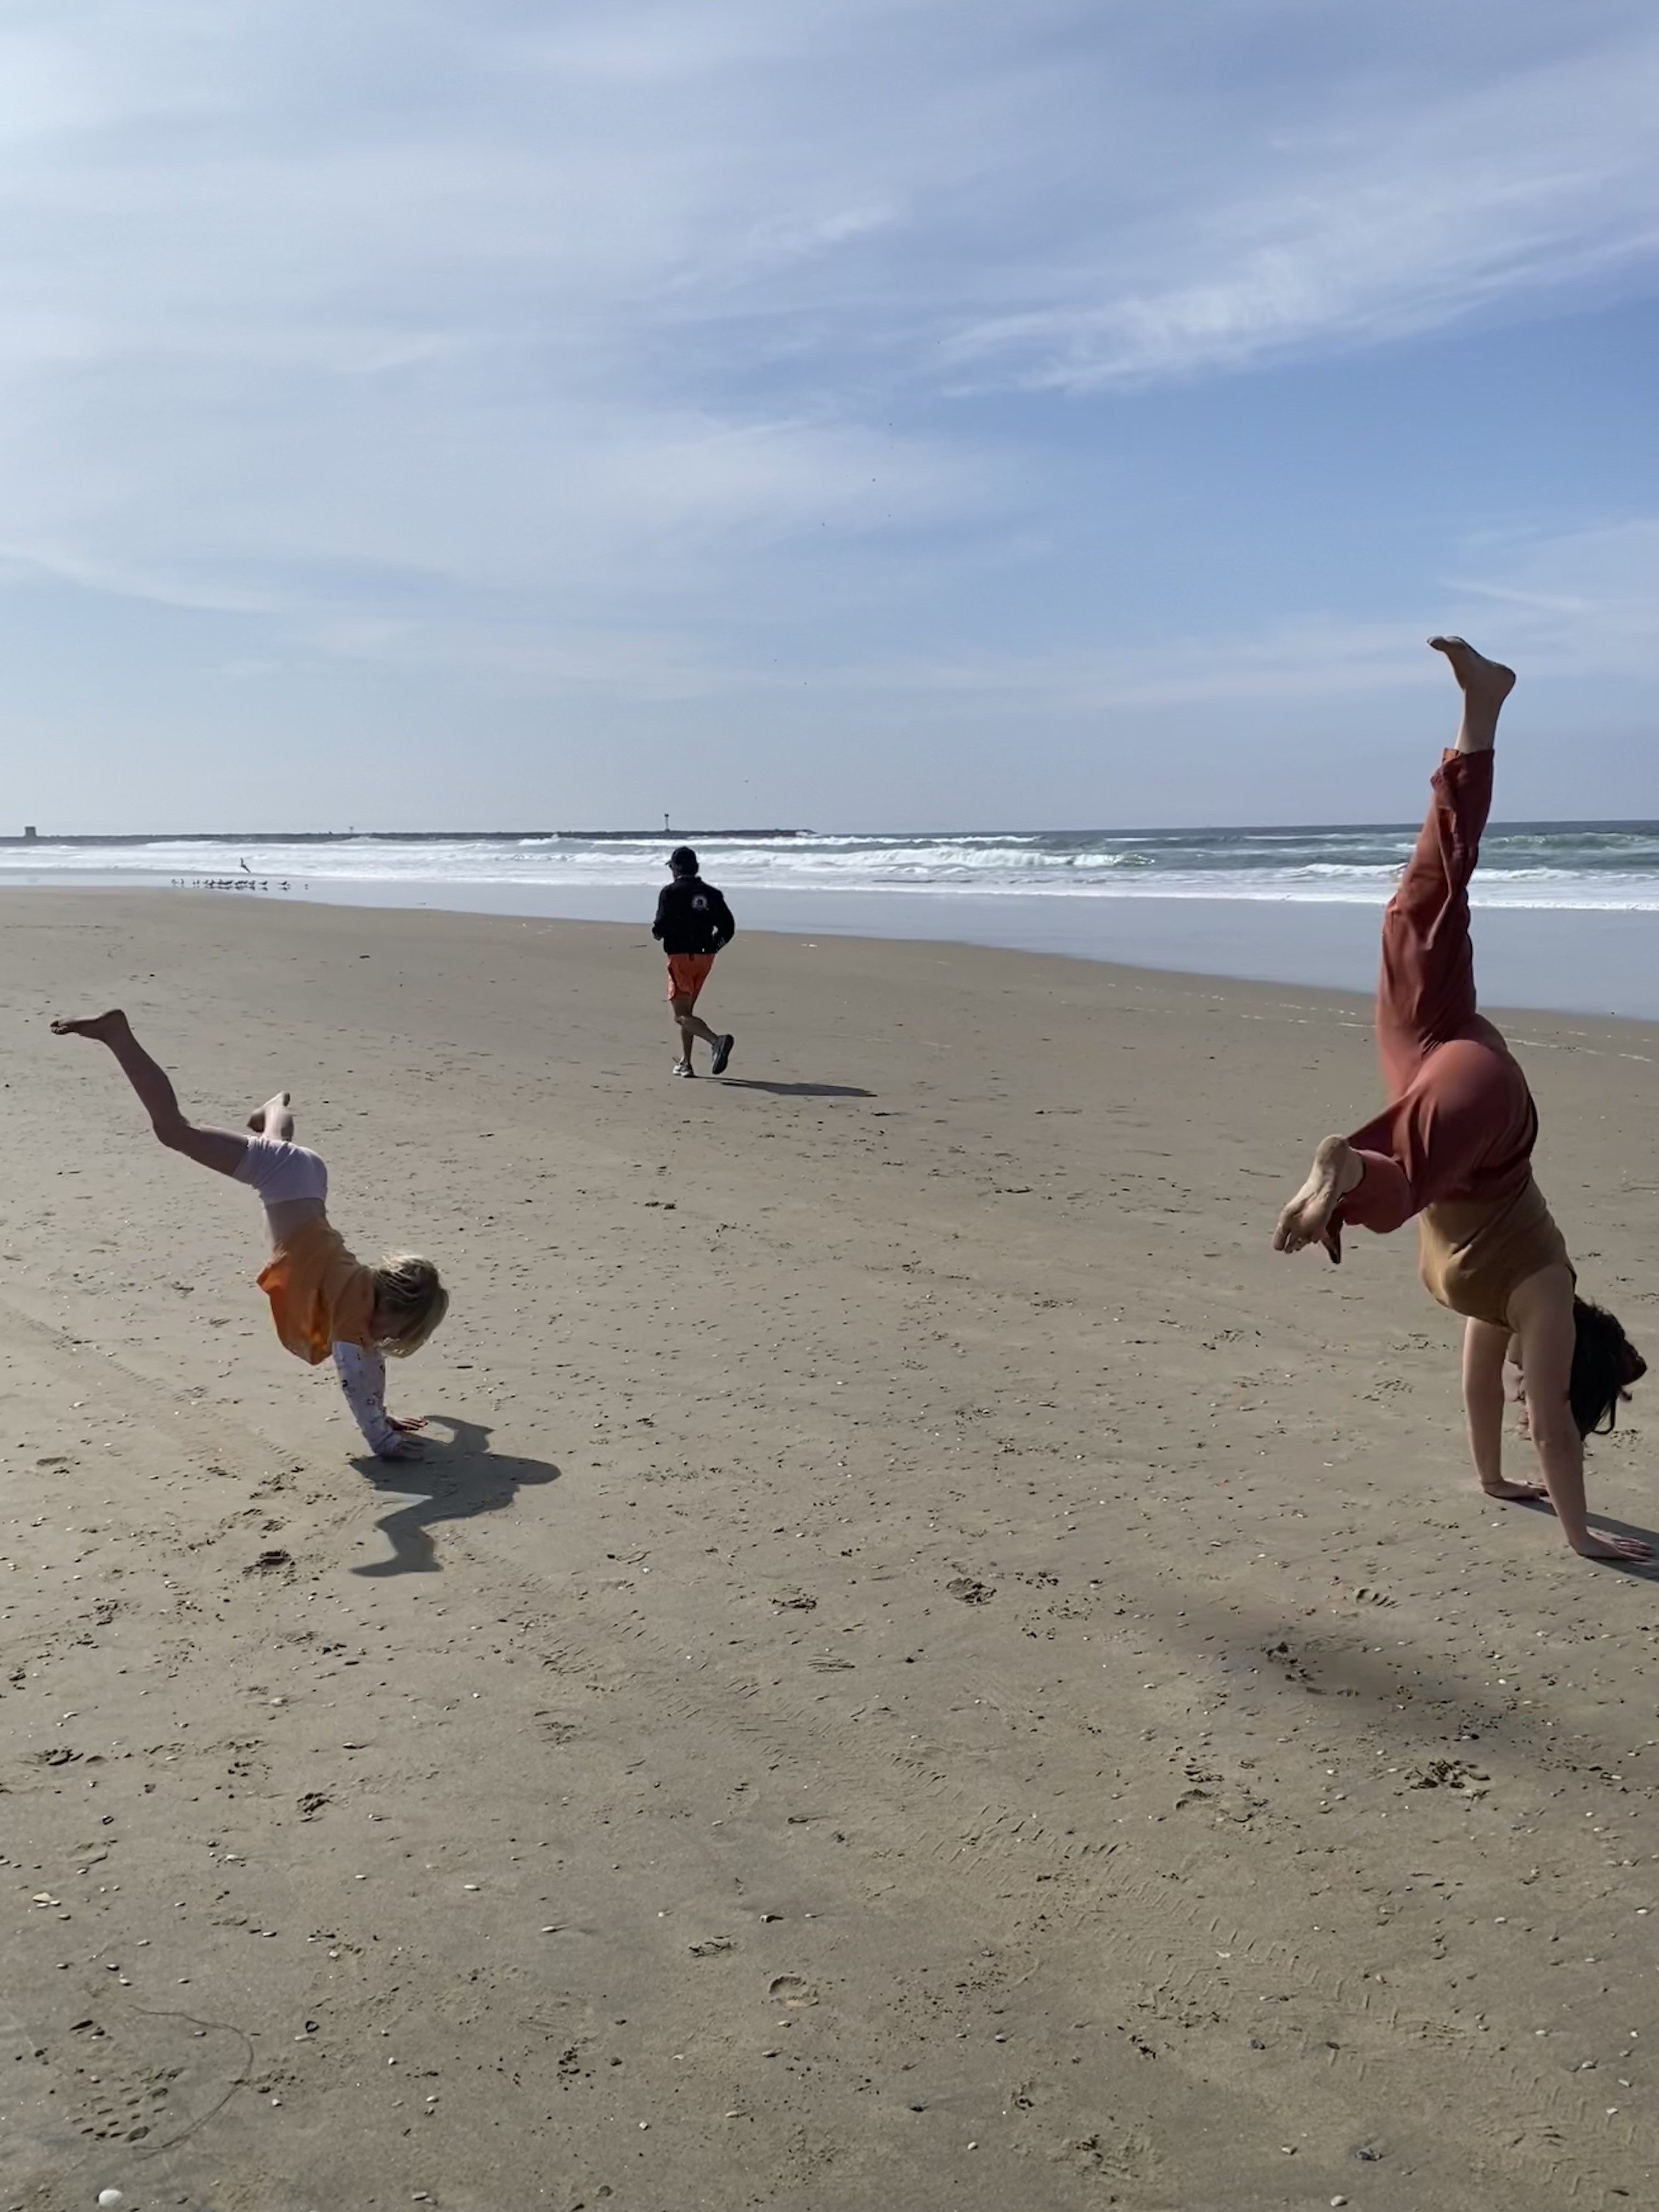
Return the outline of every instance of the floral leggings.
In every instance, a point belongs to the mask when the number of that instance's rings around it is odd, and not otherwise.
[[[378,1457],[400,1457],[399,1432],[392,1426],[385,1407],[385,1362],[380,1352],[339,1341],[333,1346],[333,1360],[347,1403],[368,1444]]]

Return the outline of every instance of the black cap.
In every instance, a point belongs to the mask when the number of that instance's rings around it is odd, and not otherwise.
[[[670,854],[669,866],[677,872],[695,875],[698,872],[699,865],[696,853],[688,846],[681,845]]]

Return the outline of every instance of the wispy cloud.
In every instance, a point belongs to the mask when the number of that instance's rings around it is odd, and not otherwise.
[[[1635,516],[1560,534],[1533,531],[1477,540],[1468,546],[1448,582],[1449,592],[1468,610],[1471,624],[1485,617],[1503,625],[1510,651],[1527,658],[1538,672],[1587,678],[1632,678],[1650,684],[1659,678],[1659,626],[1653,612],[1659,605],[1659,516]]]
[[[832,632],[781,665],[750,651],[740,625],[678,629],[522,609],[513,617],[496,606],[417,611],[404,619],[343,617],[289,624],[295,647],[416,672],[461,669],[486,690],[533,697],[620,695],[660,702],[767,702],[799,692],[805,679],[816,696],[863,714],[875,702],[994,723],[1013,714],[1073,724],[1093,716],[1191,708],[1283,708],[1385,701],[1404,692],[1446,693],[1445,667],[1425,646],[1428,616],[1400,612],[1362,620],[1304,611],[1248,629],[1191,625],[1152,641],[1021,651],[963,639],[954,650],[861,652]],[[1650,612],[1659,596],[1659,518],[1633,518],[1563,534],[1488,535],[1454,549],[1430,596],[1444,627],[1468,631],[1522,665],[1528,682],[1659,678],[1659,641]],[[174,604],[194,604],[182,586]]]
[[[1195,627],[1143,644],[1023,655],[972,649],[948,656],[898,657],[878,664],[823,667],[815,680],[854,690],[954,698],[995,714],[1012,701],[1066,714],[1248,702],[1263,706],[1320,701],[1375,701],[1401,692],[1446,690],[1445,667],[1425,647],[1424,617],[1359,620],[1304,614],[1239,632]],[[1454,633],[1467,629],[1522,664],[1528,680],[1659,679],[1659,517],[1638,517],[1565,533],[1491,534],[1455,549],[1433,594],[1440,621]]]
[[[1568,12],[1548,0],[1334,10],[1322,0],[1202,0],[1164,10],[1069,0],[614,0],[548,10],[507,0],[452,9],[247,0],[15,0],[0,25],[0,213],[9,251],[0,319],[0,582],[234,620],[228,658],[429,672],[532,697],[863,696],[1027,699],[1071,713],[1281,699],[1416,681],[1388,664],[1419,626],[1295,600],[1256,621],[1164,609],[1149,643],[1114,633],[1106,610],[1040,620],[1031,607],[1071,592],[1088,520],[1071,465],[1121,396],[1651,290],[1659,264],[1659,194],[1649,111],[1659,34],[1635,0]],[[1498,605],[1564,661],[1594,637],[1621,669],[1645,668],[1625,574],[1647,524],[1581,531],[1575,568],[1553,537],[1468,548],[1454,568],[1467,605]],[[1030,635],[998,639],[1000,566]]]
[[[1651,282],[1659,250],[1659,181],[1649,89],[1659,73],[1659,33],[1650,30],[1474,88],[1434,83],[1420,98],[1370,107],[1369,88],[1353,88],[1314,125],[1295,125],[1264,145],[1234,143],[1139,224],[1048,280],[1054,297],[1044,306],[969,325],[950,341],[948,358],[987,374],[1080,393],[1112,384],[1236,369],[1301,350],[1379,343],[1630,280]]]

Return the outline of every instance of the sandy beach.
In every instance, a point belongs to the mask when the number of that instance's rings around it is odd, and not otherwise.
[[[1541,1513],[1484,1502],[1462,1457],[1454,1323],[1418,1289],[1413,1240],[1354,1237],[1343,1270],[1271,1254],[1272,1220],[1320,1134],[1360,1121],[1378,1094],[1366,1006],[1358,998],[934,944],[743,934],[718,966],[706,1011],[739,1039],[727,1081],[673,1082],[659,960],[644,927],[274,904],[192,896],[17,892],[0,896],[0,1301],[4,1318],[0,1474],[0,2211],[68,2212],[117,2187],[129,2211],[344,2212],[425,2203],[439,2212],[1211,2207],[1533,2212],[1653,2201],[1659,2008],[1659,1580],[1580,1562]],[[283,1352],[254,1284],[263,1233],[252,1199],[160,1149],[109,1056],[46,1025],[120,1002],[191,1112],[230,1124],[281,1085],[333,1174],[331,1214],[357,1250],[429,1249],[455,1300],[441,1335],[392,1381],[437,1437],[419,1468],[365,1462],[332,1381]],[[1530,1013],[1512,1024],[1542,1111],[1539,1174],[1581,1270],[1651,1358],[1659,1344],[1655,1029]],[[1592,1515],[1619,1530],[1655,1529],[1653,1383],[1590,1458]]]

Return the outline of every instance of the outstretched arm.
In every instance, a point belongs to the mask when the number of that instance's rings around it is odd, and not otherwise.
[[[1572,1415],[1568,1392],[1577,1332],[1569,1281],[1565,1296],[1552,1295],[1551,1276],[1568,1274],[1565,1267],[1541,1271],[1515,1292],[1511,1305],[1518,1322],[1528,1424],[1549,1498],[1570,1547],[1583,1556],[1595,1559],[1643,1561],[1650,1556],[1650,1546],[1638,1539],[1598,1537],[1588,1528],[1582,1439]]]
[[[1490,1497],[1520,1502],[1540,1501],[1547,1493],[1537,1485],[1504,1481],[1502,1471],[1503,1426],[1505,1404],[1503,1369],[1510,1339],[1508,1329],[1472,1318],[1467,1322],[1462,1353],[1462,1392],[1471,1458],[1480,1486]]]
[[[422,1443],[413,1432],[424,1425],[419,1420],[400,1420],[388,1415],[385,1405],[385,1363],[381,1355],[353,1344],[337,1342],[333,1347],[333,1359],[346,1401],[363,1437],[377,1457],[392,1461],[421,1456]]]

